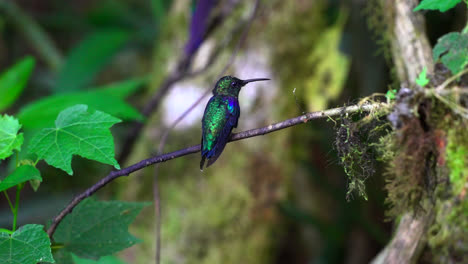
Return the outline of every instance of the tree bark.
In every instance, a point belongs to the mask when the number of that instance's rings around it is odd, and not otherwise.
[[[425,20],[421,12],[413,12],[419,1],[415,0],[387,0],[386,6],[393,12],[388,16],[391,21],[388,21],[389,25],[392,25],[392,54],[400,81],[407,85],[414,84],[417,77],[424,67],[427,67],[429,73],[433,72],[432,50],[426,35],[425,24]]]
[[[429,73],[433,73],[433,62],[431,54],[431,47],[426,35],[424,18],[420,12],[413,12],[419,1],[413,0],[386,0],[385,7],[392,11],[387,22],[392,28],[391,32],[392,36],[391,46],[393,59],[402,87],[415,86],[415,80],[424,67],[427,67]],[[412,208],[408,208],[408,212],[402,214],[400,221],[394,233],[394,237],[372,262],[373,264],[388,263],[415,263],[418,259],[426,243],[426,234],[433,221],[434,217],[433,204],[430,202],[422,202],[423,210],[415,210]],[[436,175],[430,173],[429,177],[435,177]]]

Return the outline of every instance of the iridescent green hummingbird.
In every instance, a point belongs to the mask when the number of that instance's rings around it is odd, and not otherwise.
[[[218,159],[229,139],[232,129],[237,127],[238,121],[240,114],[240,109],[238,99],[239,92],[244,85],[251,82],[270,80],[266,78],[262,78],[243,80],[230,76],[223,76],[216,84],[213,90],[213,95],[206,106],[202,122],[201,157],[200,168],[202,171],[207,158],[208,160],[207,167],[214,163]]]

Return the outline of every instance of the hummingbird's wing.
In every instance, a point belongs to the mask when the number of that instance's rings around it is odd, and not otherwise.
[[[205,158],[208,159],[207,167],[214,163],[222,152],[228,140],[232,130],[237,124],[240,113],[240,107],[237,98],[224,96],[216,96],[211,98],[206,107],[204,116],[202,122],[202,146],[201,150],[202,154],[202,159],[200,165],[200,169],[203,169]]]

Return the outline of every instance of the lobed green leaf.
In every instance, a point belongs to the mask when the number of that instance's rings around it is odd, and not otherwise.
[[[55,127],[43,129],[32,138],[30,145],[29,152],[37,155],[39,159],[43,159],[50,165],[63,170],[72,175],[71,161],[74,154],[89,159],[112,165],[119,170],[120,166],[114,158],[114,144],[112,135],[109,128],[121,120],[102,112],[96,111],[89,113],[86,105],[77,105],[61,111],[55,122]]]
[[[422,87],[426,86],[429,82],[429,79],[427,77],[427,67],[424,67],[421,73],[420,73],[415,81],[418,85]]]
[[[80,257],[96,259],[100,257],[110,255],[133,245],[140,241],[136,238],[128,233],[128,227],[142,209],[150,203],[135,203],[116,201],[111,201],[107,202],[97,201],[91,198],[87,198],[76,207],[71,214],[67,215],[59,225],[54,235],[54,241],[61,243],[66,247],[64,249],[75,254]]]
[[[463,70],[468,63],[468,34],[461,34],[457,32],[453,32],[445,35],[439,38],[438,42],[433,49],[433,57],[434,61],[441,60],[444,65],[451,70],[452,74],[455,74]]]
[[[0,161],[12,155],[14,150],[20,151],[24,138],[22,133],[17,134],[21,127],[17,119],[11,116],[5,115],[0,116]]]
[[[392,101],[390,100],[395,100],[396,98],[397,92],[399,92],[395,89],[391,89],[393,90],[388,90],[385,96],[387,100],[387,102]]]
[[[42,225],[29,224],[24,226],[23,226],[11,235],[9,234],[0,232],[0,263],[5,264],[34,264],[41,262],[55,263],[51,253],[50,240]]]

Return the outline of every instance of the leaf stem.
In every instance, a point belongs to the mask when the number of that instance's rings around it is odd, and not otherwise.
[[[14,212],[14,208],[12,204],[8,194],[6,190],[3,191],[3,192],[7,200],[9,205],[12,212],[12,213]]]
[[[0,227],[0,232],[2,232],[10,234],[10,235],[14,233],[13,231],[7,229],[1,228]]]
[[[66,246],[63,244],[53,244],[52,246],[51,244],[51,249],[54,250],[63,248]]]
[[[13,226],[12,230],[15,231],[16,231],[17,221],[17,217],[19,205],[20,195],[21,189],[23,188],[24,184],[25,183],[20,183],[22,184],[18,184],[17,187],[16,197],[15,206],[13,213],[14,217],[13,222]]]

